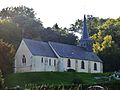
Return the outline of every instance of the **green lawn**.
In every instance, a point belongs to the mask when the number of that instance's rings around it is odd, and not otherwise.
[[[6,77],[5,82],[5,83],[8,87],[12,87],[17,85],[24,86],[26,84],[47,84],[51,85],[54,84],[52,85],[65,84],[63,85],[71,84],[73,80],[82,80],[84,84],[91,84],[102,83],[108,79],[96,79],[93,77],[100,77],[107,76],[110,74],[108,73],[100,73],[94,74],[86,73],[70,72],[28,72],[26,73],[22,73],[10,74]]]

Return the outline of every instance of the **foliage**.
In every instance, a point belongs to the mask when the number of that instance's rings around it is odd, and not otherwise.
[[[72,23],[69,29],[69,31],[78,32],[82,33],[80,32],[82,32],[83,21],[78,19],[78,21],[77,19],[73,25]]]
[[[15,52],[14,46],[11,44],[7,43],[2,40],[0,40],[0,68],[2,72],[4,75],[11,72],[13,69],[12,64],[13,66],[13,62],[14,60],[13,59]]]
[[[116,19],[108,18],[106,19],[95,17],[92,15],[87,15],[87,25],[89,32],[90,35],[93,40],[94,40],[93,45],[93,51],[98,54],[98,55],[101,59],[102,60],[103,60],[104,67],[104,71],[115,71],[120,70],[119,64],[120,64],[119,58],[120,54],[120,17]],[[83,20],[76,20],[76,22],[70,26],[73,26],[68,30],[72,31],[71,30],[75,32],[82,32]]]
[[[76,72],[76,70],[72,69],[67,69],[67,72]]]
[[[4,20],[0,20],[0,33],[1,31],[0,35],[0,39],[1,37],[4,41],[14,44],[14,46],[17,46],[20,42],[22,38],[21,34],[21,30],[18,26],[17,28],[17,24],[13,23],[9,20],[7,19],[2,19]]]
[[[94,40],[93,47],[93,51],[96,53],[100,52],[107,48],[110,48],[113,43],[112,38],[112,36],[110,35],[104,35],[104,32],[100,30],[99,31],[96,35],[95,33],[93,36],[90,37]]]
[[[104,67],[103,65],[104,69],[102,70],[109,72],[113,71],[117,71],[120,70],[120,59],[119,61],[120,55],[120,47],[119,49],[117,45],[114,45],[110,48],[105,49],[103,52],[101,52],[98,54],[101,59],[103,60],[104,64],[103,63]]]
[[[109,82],[102,85],[106,86],[111,90],[119,90],[120,88],[120,81],[114,80],[113,80]]]
[[[3,38],[5,41],[15,44],[16,47],[18,48],[19,45],[21,40],[23,39],[21,38],[28,38],[38,40],[47,41],[51,41],[64,43],[71,44],[76,44],[76,41],[77,37],[72,33],[68,33],[67,29],[65,27],[64,29],[60,28],[59,27],[57,24],[53,25],[53,27],[44,28],[42,23],[40,19],[35,17],[35,13],[33,9],[31,8],[29,8],[24,6],[21,6],[17,7],[10,7],[4,8],[0,11],[0,15],[1,19],[0,20],[1,22],[6,21],[7,21],[6,23],[2,23],[1,26],[2,28],[1,29],[2,33],[1,31],[1,36],[0,38]],[[7,34],[10,33],[10,35]],[[12,37],[14,36],[15,38]]]
[[[33,9],[31,8],[29,8],[25,6],[20,6],[18,7],[11,7],[3,8],[0,13],[0,17],[4,19],[5,18],[13,18],[18,15],[24,15],[25,17],[29,17],[34,18],[35,17],[35,13]]]
[[[16,28],[20,30],[20,32],[16,32],[19,34],[18,37],[15,37],[19,40],[20,40],[19,43],[21,41],[22,38],[32,38],[30,39],[36,38],[40,35],[39,32],[42,28],[43,30],[43,26],[41,21],[35,17],[35,13],[33,9],[31,8],[29,8],[24,6],[21,6],[17,7],[11,7],[3,8],[0,12],[1,21],[2,19],[7,20],[9,20],[11,24],[15,25],[18,27]],[[7,30],[8,34],[10,32],[9,27]],[[14,32],[18,30],[13,29],[13,33]],[[16,44],[18,45],[19,44],[18,41]]]
[[[1,70],[0,71],[0,90],[3,89],[4,85],[4,81],[3,76]]]

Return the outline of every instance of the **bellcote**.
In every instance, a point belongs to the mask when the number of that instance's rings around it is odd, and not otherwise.
[[[92,52],[92,40],[89,36],[89,35],[86,23],[86,16],[84,14],[84,18],[83,27],[82,36],[80,40],[79,46],[82,47],[88,51]]]

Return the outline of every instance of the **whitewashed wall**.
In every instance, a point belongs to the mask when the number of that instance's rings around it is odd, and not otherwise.
[[[50,57],[38,56],[33,56],[32,63],[32,71],[57,71],[57,64],[58,60],[59,59]],[[51,65],[49,65],[49,59],[51,59]],[[54,60],[56,60],[56,66],[54,66]],[[42,59],[43,57],[43,62],[41,61]],[[46,62],[45,63],[45,61],[46,61]]]
[[[78,67],[77,71],[80,72],[88,72],[88,61],[84,60],[78,60]],[[81,62],[84,61],[84,67],[86,68],[82,69],[81,66]]]
[[[103,67],[101,62],[97,62],[85,60],[74,59],[66,58],[62,58],[64,63],[64,71],[67,71],[67,69],[73,69],[77,71],[77,72],[81,72],[92,73],[100,73],[101,72],[102,74],[103,70]],[[71,63],[71,67],[69,67],[67,66],[68,62],[68,59],[70,59]],[[84,67],[86,68],[82,69],[81,66],[81,62],[84,61]],[[98,64],[97,65],[97,70],[94,70],[94,63]]]
[[[88,61],[84,61],[83,59],[84,63],[85,69],[81,69],[81,62],[82,60],[77,59],[63,58],[62,58],[64,62],[64,70],[67,71],[67,69],[73,69],[77,71],[78,72],[88,72]],[[68,59],[70,59],[71,63],[71,67],[69,67],[67,66],[68,62]]]
[[[16,53],[15,58],[15,72],[30,72],[31,70],[31,60],[33,55],[32,54],[26,45],[24,41],[23,39]],[[26,64],[24,64],[23,65],[22,60],[24,54],[26,58]]]
[[[101,63],[99,62],[95,62],[91,61],[91,73],[100,73],[101,71]],[[94,63],[98,64],[97,65],[97,70],[94,70]]]
[[[64,70],[67,71],[67,69],[74,69],[75,71],[75,60],[74,59],[66,58],[62,58],[63,60],[64,66]],[[71,67],[68,67],[68,59],[70,59],[71,63]]]

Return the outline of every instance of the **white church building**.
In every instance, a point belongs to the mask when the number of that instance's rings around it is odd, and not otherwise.
[[[54,42],[49,42],[37,41],[29,39],[23,39],[16,53],[15,58],[15,73],[20,72],[34,72],[51,71],[61,71],[59,72],[67,71],[71,69],[76,71],[77,72],[95,73],[102,73],[103,71],[103,64],[99,57],[94,53],[93,54],[92,47],[92,39],[89,38],[89,36],[86,24],[86,18],[84,15],[84,21],[82,38],[80,40],[80,44],[76,46],[72,45],[65,44]]]

